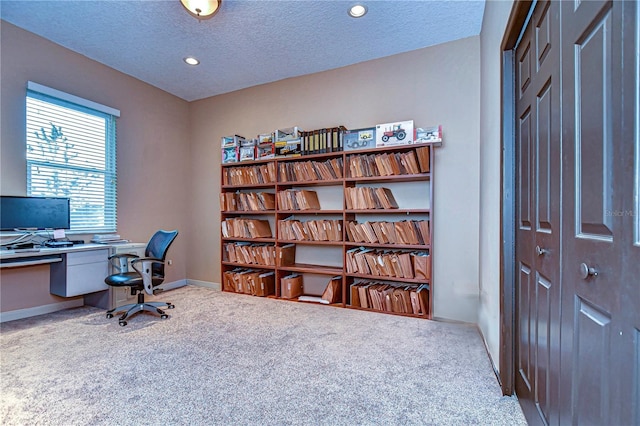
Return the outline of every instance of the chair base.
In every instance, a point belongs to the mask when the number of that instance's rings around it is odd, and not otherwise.
[[[140,312],[144,311],[159,315],[161,319],[166,319],[170,316],[163,310],[159,308],[164,307],[168,309],[172,309],[176,306],[169,302],[144,302],[144,293],[138,293],[138,299],[137,303],[129,304],[117,307],[106,312],[106,318],[112,318],[115,312],[119,312],[126,311],[119,318],[119,325],[124,326],[128,325],[126,319]]]

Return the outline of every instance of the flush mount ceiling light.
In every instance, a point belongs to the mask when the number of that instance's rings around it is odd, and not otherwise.
[[[194,57],[186,57],[183,59],[185,63],[186,63],[193,66],[197,65],[201,62],[199,60]]]
[[[210,19],[212,17],[217,13],[220,7],[222,0],[180,0],[181,4],[185,7],[189,14],[200,20]]]
[[[368,10],[366,6],[362,4],[356,4],[349,8],[348,13],[351,17],[355,18],[359,18],[363,16],[367,13],[367,9]]]

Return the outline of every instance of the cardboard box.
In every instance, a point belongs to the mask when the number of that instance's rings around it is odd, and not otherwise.
[[[261,159],[267,159],[275,157],[275,148],[273,142],[265,142],[259,143],[256,147],[256,159],[260,160]]]
[[[386,123],[376,125],[376,147],[382,147],[403,145],[412,144],[414,141],[414,126],[413,119],[409,121],[405,121]]]
[[[274,132],[274,142],[282,141],[286,141],[298,139],[302,137],[303,131],[297,127],[292,127],[288,128],[279,129]]]
[[[294,156],[301,156],[301,152],[302,138],[297,139],[284,141],[280,140],[276,141],[274,145],[275,151],[275,156],[285,156],[289,157]]]
[[[345,151],[359,150],[364,149],[371,149],[376,147],[376,131],[375,126],[371,128],[367,128],[350,130],[345,130],[343,133],[343,147]]]
[[[222,162],[223,164],[228,163],[237,163],[239,160],[239,148],[241,147],[235,146],[230,146],[228,147],[223,147],[222,150]]]
[[[416,132],[414,143],[442,142],[442,126],[440,125],[426,128],[418,128],[414,131]]]
[[[241,142],[239,149],[239,161],[252,161],[256,159],[256,140],[247,140]]]
[[[222,164],[229,163],[235,163],[239,161],[240,157],[240,148],[242,143],[246,143],[246,139],[244,137],[237,135],[231,136],[225,136],[221,138],[221,142],[222,154],[221,153]]]

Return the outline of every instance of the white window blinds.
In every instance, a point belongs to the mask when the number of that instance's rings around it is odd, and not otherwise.
[[[117,223],[116,181],[116,119],[118,111],[89,101],[29,82],[26,100],[26,147],[27,169],[27,193],[31,196],[53,196],[70,198],[71,232],[115,232]]]

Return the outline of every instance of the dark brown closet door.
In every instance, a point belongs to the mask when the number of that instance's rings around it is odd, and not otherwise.
[[[614,407],[620,414],[619,424],[640,425],[640,80],[640,7],[637,2],[626,2],[623,11],[624,41],[623,46],[624,68],[622,89],[624,94],[623,102],[624,114],[622,131],[623,139],[619,145],[623,162],[624,178],[621,183],[623,196],[621,216],[623,231],[623,277],[621,281],[620,310],[620,322],[616,343],[618,347],[615,371],[619,372],[619,392],[614,397],[618,404]]]
[[[620,397],[629,402],[629,395],[622,395],[620,386],[621,368],[620,323],[622,319],[621,295],[624,287],[623,259],[626,243],[624,220],[620,213],[624,208],[624,197],[630,195],[624,179],[631,179],[622,147],[629,136],[623,130],[623,99],[622,10],[625,2],[591,1],[561,2],[563,96],[562,105],[563,157],[563,261],[562,265],[563,293],[562,297],[561,424],[620,424]]]
[[[560,246],[561,224],[560,216],[561,156],[560,123],[559,3],[538,2],[521,40],[516,48],[516,198],[516,345],[515,355],[516,375],[515,380],[516,392],[529,421],[539,420],[541,424],[558,422],[558,380],[560,373],[559,341],[560,321]]]

